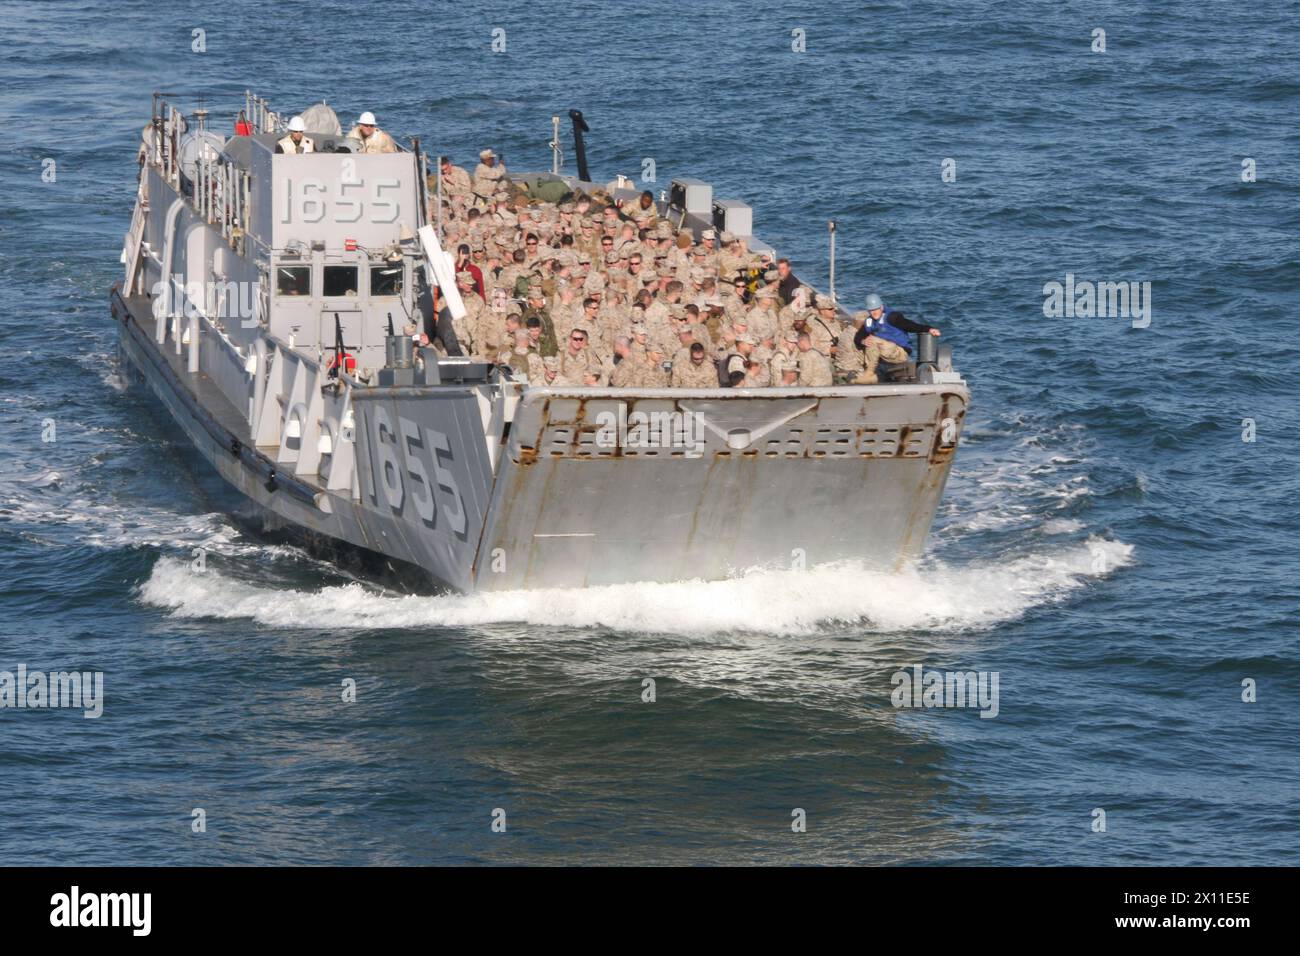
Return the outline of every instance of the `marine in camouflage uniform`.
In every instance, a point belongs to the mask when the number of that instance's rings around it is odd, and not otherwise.
[[[579,288],[570,282],[560,289],[559,300],[551,305],[550,310],[556,335],[557,341],[566,340],[572,329],[579,324],[584,315],[584,297],[579,294]]]
[[[742,250],[744,246],[737,242],[737,237],[729,231],[722,231],[720,238],[721,245],[717,260],[719,275],[729,283],[733,280],[738,273],[742,273],[747,265],[747,257]]]
[[[778,314],[779,329],[783,336],[794,328],[795,320],[802,316],[806,318],[810,308],[808,297],[811,291],[809,286],[802,286],[795,291],[791,302],[779,309]]]
[[[684,363],[673,362],[670,385],[675,388],[717,388],[719,383],[717,368],[704,351],[701,345],[698,351],[692,348],[690,356]]]
[[[798,333],[793,330],[784,334],[782,341],[769,360],[769,366],[772,384],[776,386],[782,384],[782,370],[787,367],[794,367],[797,371],[798,339]]]
[[[841,384],[851,383],[865,371],[865,353],[854,345],[854,336],[864,325],[869,315],[864,311],[853,312],[853,322],[845,326],[838,339],[834,363],[837,382]]]
[[[659,216],[654,200],[653,193],[647,190],[636,197],[625,201],[620,205],[619,210],[624,216],[634,221],[643,221],[648,220],[652,227]]]
[[[838,339],[840,324],[836,318],[835,302],[827,296],[818,293],[815,300],[816,313],[807,317],[807,331],[816,350],[829,357],[836,351],[835,346]]]
[[[648,331],[644,325],[639,325],[633,324],[630,329],[631,342],[630,343],[630,351],[634,357],[643,357],[653,345],[649,339]]]
[[[586,376],[595,376],[597,385],[603,384],[603,362],[585,343],[579,344],[572,337],[586,330],[576,329],[571,334],[567,346],[560,354],[562,376],[578,385],[587,385]]]
[[[806,332],[800,335],[799,350],[796,358],[798,369],[798,385],[808,387],[833,386],[832,364],[825,354],[811,347],[811,341]]]
[[[475,338],[475,332],[479,325],[482,313],[487,311],[485,301],[474,291],[474,276],[466,270],[456,273],[457,287],[465,306],[465,315],[461,318],[452,317],[452,326],[462,352],[467,355],[479,355],[479,348]]]
[[[441,190],[444,200],[453,200],[468,201],[472,195],[472,183],[470,175],[464,168],[455,165],[446,157],[442,157],[440,162]],[[435,197],[438,189],[436,180],[429,184],[430,195]]]
[[[664,388],[669,386],[669,374],[663,369],[664,353],[652,347],[647,351],[631,360],[635,362],[634,369],[635,378],[634,387],[641,388]]]
[[[561,358],[558,355],[543,357],[543,384],[559,387],[580,386],[584,383],[580,380],[576,381],[563,373],[561,369]]]
[[[615,341],[612,355],[604,364],[603,370],[605,379],[611,387],[628,387],[633,384],[635,359],[632,354],[630,340],[627,336],[619,336]]]
[[[748,314],[748,327],[757,340],[775,340],[779,337],[781,329],[776,308],[778,300],[775,290],[764,287],[755,294],[753,306]]]
[[[490,148],[480,152],[480,161],[475,170],[472,185],[472,191],[478,208],[487,208],[493,201],[501,186],[508,185],[507,172],[503,163],[499,163],[495,154]]]
[[[540,380],[540,371],[536,379],[533,372],[538,371],[533,361],[535,357],[539,363],[540,357],[530,343],[526,331],[520,330],[515,335],[515,346],[502,354],[503,364],[507,364],[518,374],[527,376],[531,383]]]
[[[773,384],[769,365],[759,359],[756,356],[747,363],[745,371],[745,378],[740,387],[749,388],[765,388]]]
[[[539,348],[540,354],[545,357],[559,354],[559,346],[553,320],[545,305],[545,301],[538,286],[530,288],[526,307],[520,317],[525,324],[529,318],[536,317],[540,320],[542,330]]]

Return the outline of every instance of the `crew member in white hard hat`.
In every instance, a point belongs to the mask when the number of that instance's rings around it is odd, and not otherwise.
[[[296,154],[313,153],[315,149],[313,140],[305,135],[305,125],[301,116],[295,116],[289,122],[288,127],[289,133],[277,142],[275,152],[285,154]]]
[[[355,127],[347,133],[347,138],[354,141],[353,151],[360,153],[397,153],[397,147],[390,135],[378,128],[374,114],[367,111],[361,114]]]

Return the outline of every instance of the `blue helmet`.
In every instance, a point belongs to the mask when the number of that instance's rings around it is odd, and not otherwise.
[[[877,293],[871,293],[866,298],[865,303],[865,307],[868,312],[878,309],[884,309],[884,304],[882,299]]]

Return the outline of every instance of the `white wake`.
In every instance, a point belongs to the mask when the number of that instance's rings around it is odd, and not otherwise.
[[[356,583],[308,591],[263,586],[225,576],[211,566],[199,573],[179,558],[161,557],[138,592],[141,600],[183,618],[248,619],[267,627],[324,629],[461,628],[511,623],[578,628],[605,627],[627,632],[692,635],[733,632],[796,635],[845,624],[886,632],[914,629],[982,630],[1019,617],[1030,609],[1062,601],[1091,582],[1133,562],[1133,547],[1120,541],[1093,538],[1010,559],[952,567],[938,561],[890,575],[842,563],[795,571],[760,571],[719,582],[642,583],[575,589],[555,589],[441,596],[394,595]]]

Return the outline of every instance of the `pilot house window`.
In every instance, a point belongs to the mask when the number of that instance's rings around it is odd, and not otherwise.
[[[309,296],[311,292],[311,271],[309,266],[298,266],[288,267],[282,266],[277,268],[277,295],[282,296]]]
[[[397,296],[401,294],[403,272],[402,265],[399,263],[394,265],[376,266],[370,268],[370,293],[371,297],[388,296]]]
[[[355,297],[358,293],[358,269],[354,266],[328,266],[324,266],[324,286],[323,295],[329,297],[350,296]]]

